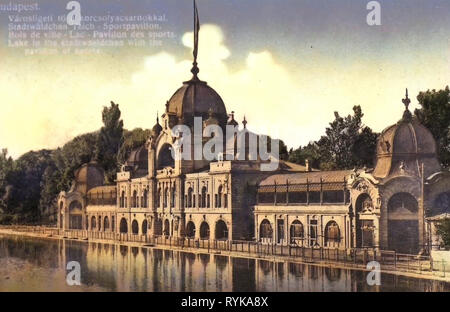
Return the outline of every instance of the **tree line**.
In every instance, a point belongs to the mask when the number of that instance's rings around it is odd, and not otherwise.
[[[85,163],[95,160],[105,169],[105,184],[113,184],[117,172],[132,150],[144,144],[151,130],[138,128],[130,131],[125,129],[118,104],[111,102],[109,107],[104,107],[102,113],[103,126],[97,131],[80,135],[55,150],[46,149],[27,152],[14,161],[5,148],[0,152],[0,224],[19,223],[41,223],[50,222],[59,192],[70,189],[75,170]],[[307,159],[311,167],[323,170],[333,170],[371,167],[375,164],[377,133],[363,124],[362,120],[364,115],[360,106],[354,106],[352,115],[342,116],[337,112],[334,113],[334,119],[325,130],[325,134],[318,140],[288,151],[287,146],[280,141],[280,158],[305,165]],[[445,89],[420,92],[417,98],[421,108],[414,111],[415,115],[433,134],[438,144],[440,160],[444,168],[450,168],[450,93],[448,85]]]
[[[334,119],[325,130],[325,134],[318,141],[312,141],[305,146],[301,146],[284,154],[286,160],[305,165],[307,159],[312,167],[323,170],[330,170],[349,169],[366,167],[373,168],[375,164],[377,138],[379,134],[363,124],[362,119],[364,115],[360,106],[354,106],[352,115],[342,117],[338,112],[334,113]],[[448,169],[450,165],[450,91],[448,86],[441,90],[429,90],[418,94],[417,98],[420,108],[415,110],[414,114],[421,123],[431,131],[438,145],[438,156],[444,169]]]
[[[70,189],[76,169],[83,164],[94,160],[105,170],[105,184],[113,184],[115,177],[120,165],[127,159],[130,152],[135,148],[144,144],[150,134],[150,130],[138,128],[130,131],[124,129],[118,104],[111,102],[110,107],[104,107],[102,113],[103,127],[97,131],[80,135],[76,137],[59,148],[52,150],[45,149],[37,151],[31,151],[21,155],[18,159],[14,160],[9,156],[7,150],[3,149],[0,155],[0,224],[21,223],[33,224],[51,222],[57,196],[61,191]]]

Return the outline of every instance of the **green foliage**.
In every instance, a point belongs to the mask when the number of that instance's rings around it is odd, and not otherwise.
[[[279,156],[280,160],[287,160],[289,159],[289,155],[286,144],[281,140],[279,140]]]
[[[8,152],[7,149],[3,149],[0,155],[0,213],[5,213],[7,209],[7,203],[10,197],[11,191],[11,187],[9,184],[13,170],[14,163],[12,158],[8,156]]]
[[[52,212],[56,206],[56,196],[63,190],[67,190],[70,188],[74,175],[75,170],[85,163],[87,163],[94,159],[95,153],[93,146],[96,146],[98,133],[94,132],[81,135],[76,137],[71,141],[67,143],[61,148],[52,151],[51,157],[51,161],[45,169],[42,176],[39,204],[41,216],[45,219],[49,219]]]
[[[289,153],[289,161],[292,162],[304,165],[306,164],[306,160],[308,160],[311,167],[314,168],[320,168],[321,162],[319,151],[319,148],[316,142],[310,142],[307,146],[301,147],[295,150],[291,149]]]
[[[373,167],[373,158],[375,155],[377,135],[369,128],[362,124],[362,120],[363,114],[360,106],[353,106],[354,115],[349,115],[345,117],[341,117],[338,112],[335,112],[335,118],[326,129],[326,135],[321,137],[319,141],[311,142],[306,146],[296,150],[292,150],[289,156],[289,160],[304,165],[307,158],[310,162],[310,166],[324,170],[347,169],[366,166]]]
[[[139,128],[129,131],[123,129],[123,123],[120,119],[121,113],[117,104],[111,103],[111,106],[103,109],[102,116],[104,125],[99,131],[78,136],[60,148],[52,150],[31,151],[14,160],[8,156],[6,148],[0,154],[0,224],[21,223],[42,223],[51,219],[56,207],[56,199],[59,193],[70,188],[74,177],[74,172],[83,164],[97,159],[106,172],[106,183],[113,181],[117,171],[118,163],[126,159],[131,151],[145,143],[150,134],[150,130],[144,130]]]
[[[145,143],[150,136],[152,132],[148,129],[144,130],[141,128],[136,128],[130,131],[124,129],[124,136],[123,134],[124,139],[120,149],[118,157],[119,164],[123,164],[128,158],[132,150],[133,150],[145,144]]]
[[[423,125],[429,129],[435,138],[438,145],[439,157],[443,167],[448,168],[450,167],[450,90],[448,85],[444,90],[435,91],[437,90],[422,92],[421,91],[417,97],[417,99],[422,108],[415,110],[415,114]]]
[[[53,161],[51,156],[52,152],[49,150],[42,150],[38,151],[31,151],[23,155],[14,162],[13,169],[8,179],[8,184],[11,185],[9,196],[6,200],[6,206],[5,213],[13,215],[13,221],[20,222],[37,222],[40,218],[40,195],[41,185],[44,173],[47,168]]]
[[[75,170],[85,163],[89,162],[95,158],[95,150],[98,140],[98,132],[94,132],[81,135],[76,137],[62,147],[54,151],[53,157],[57,171],[57,173],[48,173],[50,178],[54,174],[58,174],[58,189],[68,189],[70,186],[74,177]]]
[[[436,227],[437,233],[442,239],[445,247],[448,248],[450,247],[450,219],[445,219],[437,223]]]
[[[109,184],[113,183],[119,165],[117,156],[123,140],[123,122],[120,118],[121,116],[121,112],[118,104],[111,102],[110,107],[103,107],[102,118],[104,126],[100,130],[96,147],[96,158],[99,163],[105,170],[105,182]]]

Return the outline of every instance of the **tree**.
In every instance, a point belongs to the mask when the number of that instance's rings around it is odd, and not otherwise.
[[[7,204],[11,196],[11,188],[10,181],[14,163],[12,158],[8,154],[7,149],[3,149],[0,155],[0,214],[7,212],[8,208]],[[1,224],[1,219],[0,222]]]
[[[118,153],[123,140],[123,122],[120,118],[121,116],[121,112],[118,105],[111,101],[110,107],[103,107],[102,118],[104,126],[100,130],[100,131],[96,148],[96,158],[99,163],[105,170],[105,182],[109,184],[114,182],[115,176],[118,169]]]
[[[360,106],[353,106],[354,115],[349,115],[345,117],[341,117],[338,112],[334,113],[335,117],[334,121],[329,124],[330,126],[326,128],[326,135],[322,136],[318,141],[309,143],[308,145],[291,152],[289,158],[291,161],[304,164],[307,158],[312,167],[324,170],[347,169],[351,169],[355,167],[361,167],[365,166],[369,167],[373,167],[373,160],[376,154],[376,146],[377,134],[373,132],[370,128],[363,125],[362,120],[363,114]]]
[[[316,142],[311,141],[307,146],[301,147],[295,150],[291,149],[289,153],[289,161],[295,163],[306,165],[306,160],[308,160],[310,167],[315,168],[320,168],[321,161],[319,152],[319,148]]]
[[[279,156],[280,160],[288,160],[289,156],[289,155],[286,144],[281,140],[279,140]]]
[[[74,172],[83,164],[96,159],[106,172],[106,183],[114,181],[117,170],[118,152],[121,148],[123,137],[123,123],[120,119],[121,114],[118,105],[111,101],[111,106],[103,108],[102,117],[104,125],[99,131],[78,136],[68,142],[61,148],[50,150],[31,151],[14,160],[7,155],[7,150],[3,150],[0,155],[0,223],[24,223],[48,221],[52,215],[56,206],[56,197],[61,191],[69,189],[74,178]],[[143,144],[149,135],[149,130],[135,129],[127,137],[127,145],[122,149],[127,156],[128,150]]]
[[[21,156],[14,163],[13,170],[8,181],[12,186],[11,193],[6,204],[7,208],[7,212],[14,216],[13,222],[37,222],[40,218],[40,201],[42,177],[48,166],[52,164],[53,161],[51,155],[52,151],[46,149],[38,151],[31,151]]]
[[[352,153],[355,157],[355,167],[371,167],[375,164],[376,152],[376,147],[378,135],[377,133],[373,132],[371,128],[367,127],[363,127],[359,132],[352,148]]]
[[[421,91],[417,97],[417,99],[422,108],[415,110],[415,114],[421,123],[429,129],[433,135],[437,143],[439,157],[443,167],[448,169],[450,166],[450,90],[448,85],[444,90],[435,91],[437,90],[422,92]]]
[[[437,233],[442,239],[443,243],[445,247],[449,247],[450,245],[450,219],[445,219],[437,223],[436,228]]]
[[[56,166],[57,170],[55,174],[59,175],[56,183],[58,192],[60,191],[69,189],[73,179],[75,170],[79,168],[82,164],[87,163],[94,159],[96,155],[96,146],[98,142],[98,132],[94,132],[81,135],[76,137],[67,143],[61,148],[56,149],[53,153],[52,156]]]

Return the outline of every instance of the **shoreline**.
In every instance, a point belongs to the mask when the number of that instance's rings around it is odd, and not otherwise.
[[[361,265],[350,264],[345,262],[308,260],[303,258],[282,256],[265,256],[249,254],[245,252],[233,251],[218,251],[212,250],[208,251],[204,249],[199,248],[171,246],[160,244],[151,244],[140,242],[118,241],[103,239],[92,239],[94,238],[85,239],[65,238],[59,235],[44,234],[31,232],[24,232],[0,228],[0,235],[18,236],[35,238],[59,240],[77,241],[87,243],[91,242],[96,243],[120,245],[132,247],[151,248],[163,250],[170,250],[189,253],[200,254],[218,255],[227,256],[238,258],[261,260],[275,262],[286,262],[316,266],[321,267],[325,267],[348,270],[352,270],[370,272],[370,270]],[[383,269],[383,264],[380,267],[380,273],[398,276],[403,276],[413,278],[431,280],[450,283],[450,274],[446,274],[442,277],[443,271],[435,271],[431,272],[427,271],[415,272],[399,270]],[[440,276],[435,274],[440,274]]]

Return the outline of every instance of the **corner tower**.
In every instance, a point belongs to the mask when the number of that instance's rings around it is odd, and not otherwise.
[[[401,119],[395,124],[385,129],[380,135],[377,144],[377,161],[373,175],[378,178],[385,178],[389,176],[405,174],[421,177],[421,166],[424,165],[424,173],[426,177],[441,170],[437,155],[437,145],[430,131],[418,121],[416,117],[412,115],[409,109],[410,100],[408,96],[408,90],[406,90],[406,97],[402,101],[405,106],[405,110]]]

